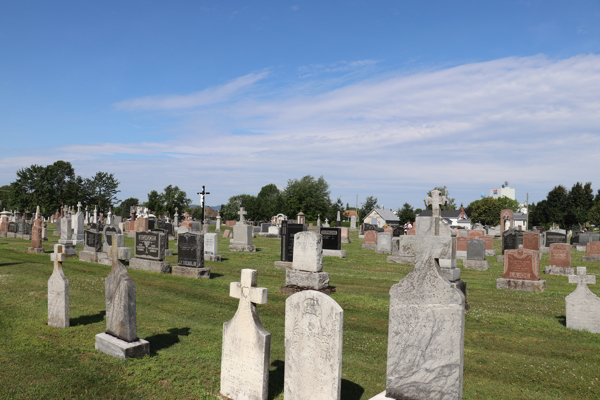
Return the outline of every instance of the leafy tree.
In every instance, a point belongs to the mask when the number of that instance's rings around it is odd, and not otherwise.
[[[500,218],[500,212],[504,209],[510,209],[514,212],[518,211],[520,206],[519,202],[506,197],[495,199],[491,197],[485,197],[485,198],[477,200],[469,204],[469,207],[472,211],[470,215],[468,214],[472,221],[480,223],[484,225],[498,225],[501,223]]]
[[[590,210],[588,214],[589,221],[595,225],[597,226],[600,225],[600,202],[595,202],[595,203]]]
[[[537,203],[533,203],[529,205],[529,210],[528,210],[530,226],[548,226],[550,223],[548,216],[547,207],[547,200],[543,200]]]
[[[566,208],[564,216],[564,226],[569,227],[578,224],[580,228],[588,221],[588,214],[594,203],[594,198],[593,191],[591,187],[591,182],[589,182],[584,185],[578,182],[572,186],[572,190],[568,193],[567,198]]]
[[[272,216],[276,215],[283,210],[284,204],[282,193],[275,184],[269,184],[262,187],[256,198],[256,219],[269,221]]]
[[[83,186],[86,199],[85,199],[84,204],[91,205],[97,205],[99,212],[107,213],[113,206],[117,201],[116,194],[121,191],[118,190],[119,182],[114,176],[115,175],[104,172],[97,172],[93,178],[84,180]]]
[[[397,211],[397,214],[400,221],[401,226],[402,225],[409,222],[414,222],[416,218],[416,214],[411,205],[407,203],[404,203],[403,207]]]
[[[167,212],[173,218],[175,213],[175,208],[178,208],[178,210],[185,210],[191,204],[192,200],[188,198],[186,192],[182,190],[177,186],[168,185],[164,190],[161,195],[162,205],[161,214]],[[201,210],[201,206],[199,209]]]
[[[145,205],[148,208],[157,215],[161,214],[162,213],[164,208],[162,196],[155,190],[152,190],[148,195],[148,200]]]
[[[427,196],[430,197],[432,196],[432,191],[435,190],[439,190],[440,192],[440,196],[445,196],[447,199],[447,204],[443,205],[440,206],[440,210],[454,210],[456,209],[455,198],[450,198],[449,196],[449,192],[446,186],[442,187],[436,187],[432,190],[428,191]],[[428,211],[432,209],[432,205],[428,205],[427,207]]]
[[[334,225],[337,220],[337,214],[339,210],[340,216],[340,220],[342,220],[343,219],[344,207],[342,200],[338,197],[336,201],[336,202],[332,203],[329,212],[327,216],[330,220],[330,221],[334,221]]]
[[[319,214],[326,215],[330,211],[331,203],[329,185],[322,176],[317,179],[309,175],[299,179],[290,179],[282,194],[285,213],[290,219],[301,211],[305,214],[307,220],[315,220]]]
[[[568,196],[568,192],[563,185],[556,186],[548,193],[546,201],[546,212],[548,219],[548,223],[554,223],[559,224],[562,228],[566,228],[564,223]]]
[[[250,220],[254,220],[256,215],[256,197],[246,194],[240,194],[230,197],[228,203],[221,209],[221,213],[222,217],[226,220],[239,220],[239,213],[240,207],[244,207],[246,213],[245,218]]]
[[[377,198],[373,196],[367,196],[364,203],[362,203],[362,207],[358,210],[359,218],[358,218],[361,222],[373,209],[377,208]]]
[[[0,210],[5,209],[10,209],[10,202],[12,195],[12,187],[9,185],[5,185],[0,187]]]
[[[135,206],[139,205],[139,199],[130,197],[121,202],[120,207],[119,205],[120,211],[117,215],[123,216],[121,217],[125,218],[129,218],[130,216],[130,212],[131,206]],[[113,210],[114,213],[116,213],[116,210]]]

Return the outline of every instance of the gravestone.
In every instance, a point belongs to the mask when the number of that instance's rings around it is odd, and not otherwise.
[[[549,248],[548,266],[545,267],[545,273],[555,275],[572,275],[576,272],[572,266],[572,246],[565,243],[552,243]]]
[[[506,250],[504,254],[504,277],[497,279],[497,289],[505,289],[536,292],[544,292],[547,288],[547,282],[544,280],[540,280],[540,265],[539,254],[536,250],[522,249]]]
[[[483,271],[488,269],[488,263],[485,259],[485,244],[484,240],[480,239],[467,238],[468,242],[467,256],[463,263],[464,267],[468,269],[479,270]]]
[[[341,227],[341,243],[345,243],[346,244],[351,243],[351,240],[349,236],[350,229],[346,227]]]
[[[386,391],[378,398],[404,399],[424,400],[437,399],[461,399],[463,390],[464,324],[465,298],[461,291],[450,286],[447,281],[440,275],[436,252],[439,247],[438,241],[451,241],[452,237],[428,236],[419,236],[416,245],[416,262],[412,272],[390,289],[388,348]]]
[[[108,250],[112,245],[112,239],[114,236],[122,233],[118,227],[109,225],[104,225],[103,231],[103,240],[104,238],[103,247],[103,252],[108,252]],[[112,265],[112,260],[111,263]]]
[[[392,254],[392,243],[393,233],[385,232],[377,232],[376,254]]]
[[[242,206],[238,214],[240,215],[240,219],[233,227],[233,239],[232,243],[229,247],[229,251],[235,251],[256,252],[256,246],[252,245],[253,231],[253,226],[245,224],[245,217],[244,217],[247,213]]]
[[[147,232],[136,232],[136,238],[135,257],[130,259],[129,268],[164,273],[171,273],[171,265],[164,260],[165,255],[164,240],[165,233],[159,232],[145,231]]]
[[[152,232],[161,232],[163,233],[162,238],[163,242],[162,247],[164,247],[165,251],[165,256],[173,256],[172,249],[169,249],[169,233],[166,229],[162,228],[155,228],[150,230]]]
[[[75,257],[77,256],[75,243],[73,245],[72,235],[71,222],[71,218],[67,216],[62,218],[61,227],[61,232],[60,236],[59,243],[64,245],[63,248],[66,257]]]
[[[600,262],[600,241],[595,241],[593,242],[588,242],[586,246],[586,251],[585,255],[582,259],[586,262]]]
[[[102,252],[103,248],[102,234],[93,229],[84,230],[84,246],[83,250],[79,254],[79,259],[82,261],[98,263],[98,253]]]
[[[456,237],[456,258],[461,259],[467,259],[468,243],[469,239],[468,236],[458,236],[460,237]]]
[[[540,250],[540,235],[539,233],[531,232],[524,232],[523,235],[524,242],[523,243],[523,248],[526,249],[538,251]]]
[[[403,235],[404,235],[404,227],[401,225],[395,225],[393,229],[393,237],[399,237]]]
[[[329,289],[329,274],[323,271],[323,237],[311,231],[303,231],[296,234],[294,240],[294,259],[291,268],[286,269],[286,285],[280,288],[281,294],[290,294],[307,289],[322,290],[331,293],[331,289]],[[337,229],[335,228],[321,228],[324,229]]]
[[[43,232],[42,221],[40,217],[40,209],[38,205],[36,213],[36,217],[34,221],[34,225],[32,228],[31,234],[32,240],[31,247],[28,248],[28,253],[40,254],[44,253],[43,245],[42,244],[44,239],[43,236]]]
[[[503,234],[502,239],[503,237],[502,245],[503,255],[505,250],[511,250],[518,249],[518,235],[516,229],[510,229],[506,231]]]
[[[204,265],[204,250],[205,234],[193,232],[186,232],[188,233],[179,234],[178,241],[178,265],[172,267],[172,274],[186,277],[210,279],[210,268],[206,268]]]
[[[565,299],[566,327],[570,329],[585,330],[594,333],[600,333],[600,298],[590,291],[587,285],[596,283],[596,275],[587,275],[587,267],[577,267],[577,275],[569,275],[569,283],[577,283],[575,291],[568,295]]]
[[[273,225],[270,223],[261,223],[261,233],[268,233],[270,225],[271,226]]]
[[[205,233],[204,236],[204,256],[205,260],[216,261],[216,262],[221,261],[221,258],[219,250],[219,239],[216,233]]]
[[[239,299],[238,308],[233,318],[229,321],[224,323],[223,330],[220,384],[220,394],[234,400],[266,400],[268,393],[269,362],[271,343],[271,334],[265,330],[261,323],[256,310],[256,304],[267,304],[268,289],[256,286],[257,271],[250,269],[241,269],[241,282],[231,282],[230,287],[230,296]]]
[[[369,230],[364,232],[364,242],[361,249],[376,250],[377,238],[377,231],[373,230]]]
[[[64,274],[62,264],[67,257],[64,253],[64,246],[60,244],[54,244],[54,253],[51,254],[51,259],[54,263],[53,273],[48,281],[48,325],[58,328],[65,328],[69,327],[69,312],[68,289],[68,280]]]
[[[16,223],[11,221],[11,222],[8,223],[7,230],[7,237],[10,238],[16,238],[17,232],[17,225]]]
[[[581,232],[579,235],[578,245],[582,246],[586,246],[588,243],[593,242],[600,241],[600,233],[590,232]]]
[[[323,246],[323,255],[341,258],[347,258],[347,251],[341,249],[342,238],[341,231],[342,228],[336,227],[322,227],[320,230],[320,235],[322,236]]]
[[[72,220],[73,232],[72,236],[73,244],[78,245],[84,244],[84,215],[81,211],[81,201],[77,205],[78,209],[77,213],[72,216]]]
[[[468,230],[467,233],[467,237],[471,239],[478,239],[486,235],[484,230],[478,230],[472,229],[474,230]]]
[[[357,218],[354,214],[353,216],[352,214],[350,224],[350,229],[352,230],[356,230],[357,228],[356,224],[357,222]]]
[[[284,399],[289,400],[339,400],[341,392],[341,382],[343,347],[343,311],[337,302],[325,294],[312,290],[308,290],[291,295],[285,302],[285,346]]]
[[[549,247],[553,244],[563,244],[567,243],[567,237],[566,233],[558,232],[559,231],[554,231],[550,230],[552,231],[547,231],[542,234],[542,242],[544,247]]]
[[[275,262],[275,266],[279,269],[285,269],[291,266],[292,261],[293,263],[294,245],[294,238],[296,233],[304,231],[304,224],[296,224],[290,223],[286,220],[283,220],[281,226],[280,258],[281,261]]]
[[[117,235],[113,241],[109,253],[112,260],[112,270],[105,280],[106,331],[96,335],[95,349],[114,357],[122,359],[143,356],[149,354],[149,343],[143,339],[137,338],[136,321],[136,285],[128,275],[126,270],[119,257],[127,254],[117,244],[124,241],[124,235]]]

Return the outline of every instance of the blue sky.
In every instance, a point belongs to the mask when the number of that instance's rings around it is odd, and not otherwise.
[[[80,176],[89,177],[99,171],[114,173],[121,184],[119,198],[137,197],[144,201],[148,192],[171,184],[181,187],[197,203],[196,191],[204,184],[211,193],[206,203],[216,205],[239,193],[257,194],[261,187],[272,182],[283,190],[288,179],[323,175],[330,185],[332,200],[338,197],[352,205],[372,194],[387,208],[399,208],[405,201],[420,208],[427,189],[446,185],[458,204],[470,202],[508,180],[522,203],[527,191],[531,201],[540,201],[554,185],[590,181],[599,190],[600,110],[600,3],[596,1],[352,1],[222,1],[35,2],[17,1],[0,4],[0,186],[15,180],[15,170],[35,164],[45,165],[60,159],[70,161]]]

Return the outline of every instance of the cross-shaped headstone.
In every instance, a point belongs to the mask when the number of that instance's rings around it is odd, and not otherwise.
[[[587,284],[596,284],[596,275],[587,275],[587,267],[577,267],[577,275],[569,275],[568,280],[569,278],[569,283],[575,284],[575,282],[578,286],[583,285],[587,287]]]
[[[250,269],[242,269],[241,274],[241,282],[230,282],[230,296],[236,298],[240,299],[238,308],[250,308],[251,303],[258,304],[263,304],[267,303],[268,288],[256,287],[257,281],[257,271]]]
[[[54,247],[54,251],[51,255],[51,260],[54,261],[54,270],[62,270],[62,263],[66,260],[66,256],[64,248],[64,245],[60,244],[55,244]]]
[[[427,197],[424,201],[426,206],[432,205],[432,217],[440,217],[441,215],[440,210],[440,206],[446,204],[448,200],[445,196],[440,196],[441,191],[437,190],[431,190],[431,197]]]
[[[82,206],[81,202],[78,202],[77,207],[77,211],[78,213],[81,212],[81,208]]]
[[[241,207],[239,212],[237,213],[241,216],[240,217],[239,223],[241,224],[245,222],[245,218],[244,216],[248,213],[243,209],[245,208]]]

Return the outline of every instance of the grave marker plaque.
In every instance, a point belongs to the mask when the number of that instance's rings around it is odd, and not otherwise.
[[[164,249],[161,249],[162,246],[161,237],[163,234],[160,232],[136,232],[136,257],[139,258],[153,259],[162,261],[164,258]]]
[[[102,235],[98,232],[91,230],[84,230],[84,249],[88,251],[99,252],[102,250]]]
[[[320,233],[323,239],[323,250],[341,250],[341,228],[321,228]]]
[[[8,232],[11,233],[17,233],[17,224],[14,222],[9,222],[8,225]]]
[[[283,219],[281,227],[281,238],[280,261],[293,262],[294,236],[296,233],[304,231],[304,224],[292,224],[287,221]]]
[[[522,249],[516,249],[505,252],[504,257],[504,278],[507,279],[532,280],[540,280],[540,265],[538,252],[534,250]]]
[[[557,232],[548,231],[543,234],[545,238],[545,247],[549,247],[553,244],[560,244],[567,243],[567,235],[559,232]]]
[[[186,232],[178,235],[178,264],[182,266],[196,268],[204,268],[204,235],[190,232]]]

